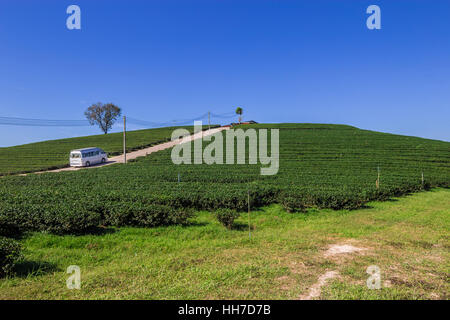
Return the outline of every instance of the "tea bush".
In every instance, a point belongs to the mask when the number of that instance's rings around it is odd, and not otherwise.
[[[34,204],[24,204],[17,206],[12,206],[4,205],[0,210],[0,235],[4,236],[13,237],[20,236],[22,233],[30,231],[43,231],[56,234],[84,234],[95,230],[101,224],[101,216],[96,212],[90,211],[76,203],[50,203],[52,202],[38,205]]]
[[[233,210],[229,209],[218,209],[215,213],[217,220],[228,229],[232,229],[232,228],[234,224],[234,220],[238,218],[240,215],[239,213]]]
[[[188,209],[178,209],[163,205],[126,202],[120,202],[113,205],[105,212],[104,223],[106,225],[119,226],[126,226],[151,227],[160,226],[164,226],[176,224],[186,224],[192,215],[192,211]]]
[[[17,262],[23,257],[21,252],[22,248],[20,244],[16,241],[5,237],[0,237],[0,277],[10,274],[16,262]]]

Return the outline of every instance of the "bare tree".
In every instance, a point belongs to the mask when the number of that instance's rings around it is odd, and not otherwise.
[[[91,125],[98,125],[102,131],[106,134],[108,133],[114,123],[121,114],[121,108],[111,103],[106,104],[104,105],[100,102],[92,105],[85,111],[85,115]]]

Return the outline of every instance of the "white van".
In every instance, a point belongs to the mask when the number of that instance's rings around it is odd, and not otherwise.
[[[88,167],[92,165],[100,163],[104,163],[108,161],[108,157],[106,152],[99,148],[93,147],[88,148],[78,149],[70,151],[70,166],[84,166]]]

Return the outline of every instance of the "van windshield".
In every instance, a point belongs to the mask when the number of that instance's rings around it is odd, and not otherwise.
[[[71,158],[81,158],[81,154],[79,153],[71,153]]]

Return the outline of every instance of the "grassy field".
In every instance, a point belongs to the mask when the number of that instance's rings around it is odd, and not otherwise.
[[[233,231],[225,229],[207,212],[198,212],[190,225],[152,228],[130,228],[110,229],[102,235],[59,236],[35,232],[21,240],[25,247],[25,261],[17,266],[18,277],[0,279],[0,299],[215,299],[296,299],[307,294],[319,277],[328,271],[336,271],[337,276],[331,279],[322,287],[318,299],[449,299],[450,189],[437,189],[383,202],[369,203],[369,208],[351,211],[310,209],[307,213],[287,213],[278,205],[271,205],[251,213],[252,236],[249,241],[246,213],[242,215]],[[366,268],[371,265],[379,265],[383,287],[379,290],[369,290],[366,286]],[[81,266],[81,290],[66,289],[66,268],[70,265]],[[364,251],[326,257],[326,250],[334,244],[350,244]]]
[[[74,149],[89,147],[100,147],[111,155],[117,155],[123,153],[123,133],[110,133],[105,135],[105,134],[55,140],[39,142],[11,147],[0,148],[0,175],[29,172],[65,167],[68,166],[68,159],[70,151]],[[161,128],[131,131],[127,132],[127,152],[164,142],[170,140],[171,134],[176,127]],[[193,133],[193,125],[187,127],[183,127]]]

